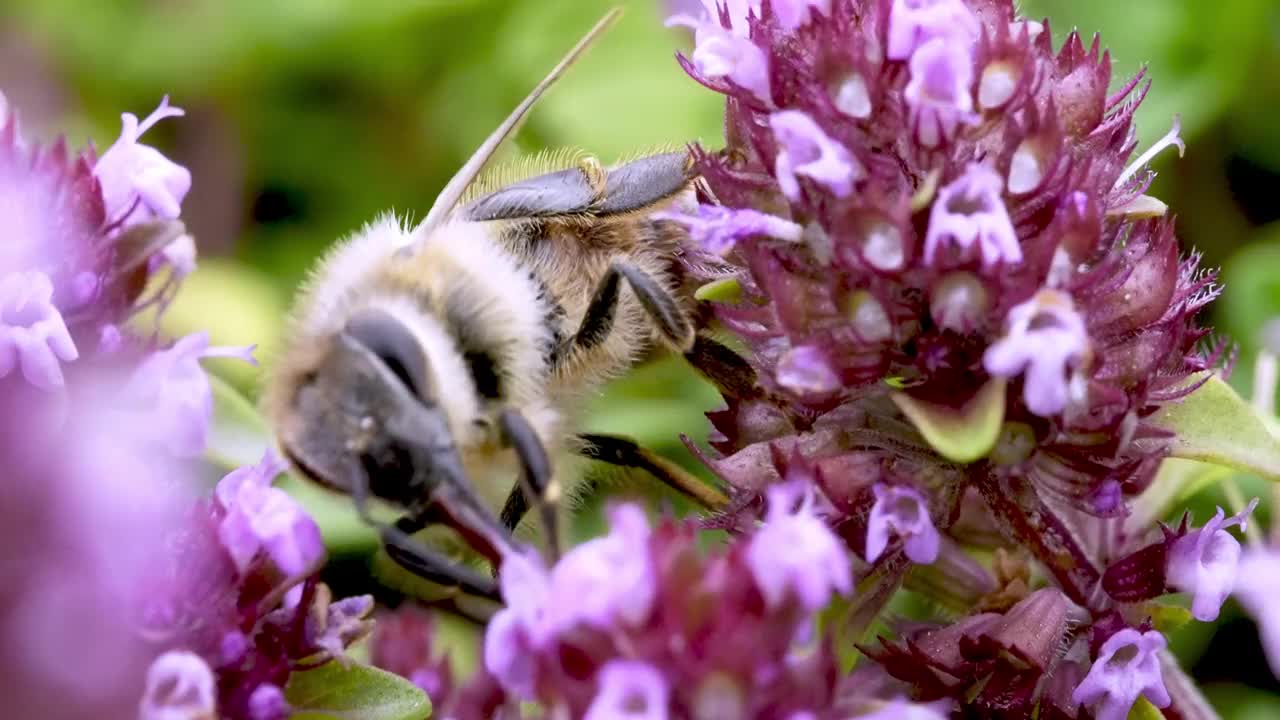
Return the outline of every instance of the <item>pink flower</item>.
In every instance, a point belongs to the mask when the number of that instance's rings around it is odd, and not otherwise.
[[[833,593],[849,594],[853,587],[850,563],[843,545],[826,524],[814,513],[814,495],[797,482],[771,486],[768,490],[768,510],[763,524],[752,538],[745,558],[768,607],[775,608],[793,596],[809,612],[817,611],[826,605]]]
[[[1225,530],[1237,524],[1243,532],[1249,515],[1259,502],[1255,497],[1245,509],[1230,518],[1224,518],[1224,512],[1220,506],[1215,516],[1202,527],[1187,534],[1173,542],[1168,551],[1166,570],[1167,583],[1178,590],[1192,593],[1192,615],[1200,621],[1212,621],[1216,619],[1225,600],[1232,591],[1237,575],[1237,566],[1241,552],[1240,543]]]
[[[1043,289],[1028,301],[1016,306],[1009,312],[1006,335],[988,348],[984,356],[984,366],[993,376],[1012,377],[1025,371],[1024,399],[1031,412],[1044,417],[1057,414],[1065,408],[1069,393],[1069,373],[1089,352],[1089,341],[1084,321],[1074,309],[1070,296],[1055,290]]]
[[[878,483],[871,487],[876,498],[868,519],[865,557],[868,562],[874,562],[886,549],[891,533],[902,540],[904,552],[911,561],[927,565],[935,561],[939,551],[940,537],[932,522],[927,501],[919,491],[905,486],[889,486]]]
[[[134,223],[155,219],[173,219],[179,216],[181,203],[191,186],[191,174],[187,169],[171,161],[154,148],[138,142],[139,138],[160,120],[186,114],[180,108],[169,107],[167,94],[157,109],[141,123],[132,113],[122,113],[123,130],[120,137],[98,160],[93,170],[101,184],[109,224],[119,224],[127,220]]]
[[[317,525],[295,500],[282,490],[271,486],[273,479],[287,468],[287,464],[268,450],[257,465],[239,468],[220,480],[215,491],[217,499],[225,514],[219,522],[218,533],[221,544],[225,547],[240,572],[245,572],[259,553],[265,553],[282,573],[289,577],[298,576],[317,567],[324,557],[324,548]]]
[[[924,257],[925,264],[933,264],[940,247],[948,240],[965,252],[971,251],[976,243],[984,269],[999,262],[1014,263],[1022,262],[1022,254],[1019,242],[1002,199],[1003,181],[995,171],[982,163],[970,163],[963,174],[941,189],[932,206],[925,242]]]
[[[797,176],[808,177],[838,197],[846,197],[852,190],[852,183],[865,175],[862,165],[840,144],[828,136],[809,115],[797,110],[785,110],[771,114],[769,120],[770,126],[780,146],[775,163],[775,174],[782,193],[792,200],[798,200],[800,192]]]
[[[1264,650],[1273,674],[1280,679],[1280,602],[1276,602],[1280,595],[1280,552],[1274,547],[1263,547],[1251,546],[1245,550],[1240,560],[1233,592],[1240,604],[1256,621]]]
[[[703,204],[698,206],[696,214],[664,212],[654,214],[655,219],[668,219],[685,225],[692,239],[709,252],[722,255],[730,251],[740,239],[750,237],[770,237],[788,241],[799,241],[804,230],[798,224],[773,215],[749,209],[735,209]]]
[[[252,355],[255,346],[239,347],[210,347],[208,333],[198,332],[180,339],[171,348],[153,353],[141,363],[130,380],[126,392],[138,405],[137,409],[148,414],[157,429],[162,430],[164,444],[177,456],[195,456],[204,451],[213,410],[212,390],[207,376],[199,364],[200,359],[208,357],[236,357],[256,365]]]
[[[1159,654],[1166,646],[1165,637],[1156,631],[1141,632],[1131,628],[1126,628],[1111,636],[1102,646],[1087,675],[1072,694],[1072,701],[1088,706],[1095,706],[1095,720],[1124,720],[1139,696],[1143,696],[1158,708],[1168,707],[1171,699],[1165,687],[1160,668]]]
[[[977,18],[962,0],[893,0],[889,17],[886,56],[893,60],[903,60],[911,57],[916,50],[935,38],[968,51],[980,36],[981,26]]]
[[[973,102],[969,89],[973,81],[973,60],[968,50],[940,38],[931,41],[919,48],[910,58],[911,76],[903,94],[908,106],[914,134],[922,147],[933,148],[953,140],[960,123],[974,123]]]
[[[584,720],[666,720],[669,716],[669,705],[670,687],[658,669],[647,663],[627,660],[613,660],[602,667],[598,676],[599,691],[584,716]]]
[[[20,366],[25,379],[34,386],[43,390],[54,390],[63,387],[64,379],[59,363],[77,360],[79,354],[60,312],[53,304],[53,285],[48,275],[38,271],[11,273],[0,279],[0,377],[6,377],[16,366]]]
[[[169,651],[157,658],[151,665],[147,673],[146,685],[139,708],[138,720],[188,720],[217,717],[217,691],[215,677],[207,663],[195,653],[181,651]]]

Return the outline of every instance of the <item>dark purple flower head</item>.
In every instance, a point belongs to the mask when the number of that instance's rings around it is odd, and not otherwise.
[[[994,377],[1008,381],[1006,418],[1026,423],[1038,442],[1021,469],[1040,489],[1089,510],[1106,488],[1120,488],[1121,498],[1099,512],[1117,512],[1141,486],[1151,450],[1132,441],[1157,433],[1143,423],[1161,405],[1185,394],[1188,374],[1211,366],[1213,358],[1199,353],[1195,312],[1217,294],[1209,276],[1198,271],[1195,257],[1179,261],[1172,224],[1157,201],[1145,196],[1151,152],[1132,162],[1137,79],[1109,97],[1110,59],[1096,46],[1085,48],[1076,33],[1055,53],[1047,27],[1015,17],[1011,4],[997,0],[886,0],[882,2],[706,2],[702,14],[679,19],[698,30],[686,69],[707,86],[726,95],[727,149],[699,155],[699,168],[718,205],[703,206],[688,222],[695,238],[736,267],[744,298],[717,306],[717,317],[749,343],[765,389],[779,392],[775,403],[796,431],[841,405],[873,416],[887,414],[876,399],[900,392],[940,407],[961,408]],[[706,57],[725,58],[718,43],[729,36],[761,82],[742,82],[743,62],[707,69]],[[1173,132],[1152,151],[1178,140]]]
[[[507,556],[499,575],[507,605],[486,628],[484,666],[514,700],[535,700],[547,707],[565,707],[573,717],[698,718],[697,707],[736,707],[743,717],[785,717],[807,710],[822,718],[832,717],[837,680],[830,649],[825,642],[807,646],[815,611],[827,605],[834,593],[848,594],[852,590],[848,556],[839,540],[815,514],[815,500],[810,489],[784,485],[773,489],[767,522],[748,540],[711,553],[700,551],[692,525],[666,522],[652,529],[638,506],[620,505],[611,509],[612,532],[572,549],[549,570],[534,553]]]

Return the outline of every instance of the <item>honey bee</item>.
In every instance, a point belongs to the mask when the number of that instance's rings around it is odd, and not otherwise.
[[[654,349],[671,348],[700,366],[733,363],[726,348],[694,332],[692,293],[683,286],[677,259],[686,234],[678,223],[653,218],[654,211],[690,207],[694,200],[694,165],[687,151],[656,154],[607,168],[589,156],[568,167],[486,191],[476,189],[478,175],[538,99],[618,14],[616,9],[599,21],[494,131],[445,187],[421,223],[411,228],[391,214],[376,219],[323,257],[296,303],[285,345],[267,386],[264,406],[282,452],[300,473],[329,488],[350,494],[361,517],[379,529],[387,555],[411,572],[454,593],[499,599],[494,578],[457,559],[457,548],[411,537],[428,526],[443,525],[496,567],[526,513],[533,508],[551,555],[558,553],[561,508],[581,476],[563,471],[560,459],[580,456],[644,470],[709,507],[725,503],[722,492],[624,437],[574,433],[575,409],[580,401]],[[406,511],[394,525],[379,524],[366,509],[369,498],[379,498]]]

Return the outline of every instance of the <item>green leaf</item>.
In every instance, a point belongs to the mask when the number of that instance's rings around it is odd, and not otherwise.
[[[1280,443],[1269,429],[1265,420],[1219,376],[1215,374],[1193,393],[1179,402],[1168,404],[1151,418],[1152,424],[1176,433],[1171,442],[1170,451],[1173,457],[1202,461],[1256,473],[1273,480],[1280,480]]]
[[[697,288],[695,292],[695,299],[702,301],[709,301],[729,303],[736,303],[741,299],[742,291],[741,285],[738,279],[730,277],[708,282]]]
[[[423,720],[430,715],[431,703],[423,691],[404,678],[373,667],[355,664],[345,667],[340,662],[330,662],[316,669],[292,673],[285,689],[286,698],[295,711],[291,716],[292,720]]]
[[[1005,380],[993,377],[968,402],[959,408],[930,403],[914,398],[903,392],[893,392],[890,396],[901,411],[908,417],[934,450],[953,462],[968,463],[987,456],[995,444],[1001,429],[1005,407]]]
[[[1147,602],[1144,607],[1151,618],[1156,630],[1167,635],[1189,623],[1193,619],[1190,610],[1185,607],[1154,602]]]
[[[206,456],[214,464],[228,470],[257,462],[269,444],[264,423],[255,406],[225,379],[212,373],[208,373],[214,402],[214,420]]]
[[[1165,720],[1164,714],[1149,701],[1144,697],[1140,696],[1130,710],[1127,720]]]

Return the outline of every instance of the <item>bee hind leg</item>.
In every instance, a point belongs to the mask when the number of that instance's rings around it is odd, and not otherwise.
[[[572,344],[578,349],[589,349],[603,342],[612,330],[618,302],[620,281],[625,278],[643,307],[667,342],[685,352],[694,343],[694,332],[689,317],[679,306],[675,298],[644,270],[626,261],[614,261],[595,290]]]

